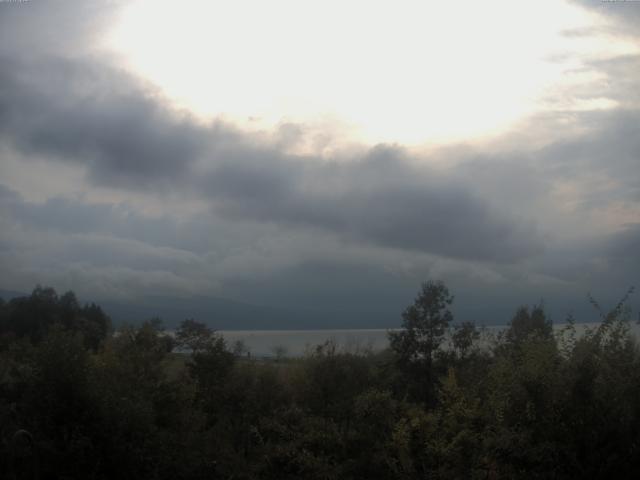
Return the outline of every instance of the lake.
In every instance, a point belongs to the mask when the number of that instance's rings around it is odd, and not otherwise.
[[[343,330],[242,330],[236,331],[224,330],[217,332],[224,336],[230,348],[238,341],[242,341],[251,353],[251,355],[261,357],[275,356],[275,349],[279,348],[285,356],[301,356],[310,348],[323,343],[328,340],[334,341],[339,347],[351,351],[367,348],[377,351],[382,350],[388,346],[387,329],[345,329]]]
[[[345,349],[352,352],[368,348],[374,351],[380,351],[388,346],[387,329],[336,329],[332,330],[220,330],[230,348],[238,341],[242,341],[254,357],[270,357],[276,355],[276,349],[280,350],[280,354],[286,356],[303,356],[307,350],[328,340],[335,342],[340,349]],[[485,337],[497,334],[507,326],[484,326]],[[582,323],[576,324],[577,332],[589,327],[593,328],[599,323]],[[640,331],[640,327],[635,323],[631,323],[632,330],[637,336]],[[553,328],[557,331],[563,328],[566,324],[555,324]]]
[[[280,350],[280,354],[284,356],[302,356],[310,349],[327,341],[335,342],[339,350],[353,352],[361,351],[367,349],[376,352],[387,348],[389,344],[387,334],[390,330],[394,331],[399,329],[325,329],[321,330],[219,330],[226,340],[230,349],[236,341],[242,341],[253,356],[262,357],[276,356],[276,349]],[[504,326],[483,327],[485,335],[497,334]]]

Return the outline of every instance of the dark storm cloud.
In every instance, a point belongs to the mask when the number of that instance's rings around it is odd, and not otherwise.
[[[181,117],[164,107],[132,78],[90,61],[82,62],[60,58],[46,60],[33,64],[19,60],[4,58],[4,63],[10,67],[0,72],[0,134],[4,140],[25,153],[35,153],[87,166],[93,183],[139,187],[170,179],[175,180],[188,174],[189,167],[205,150],[206,142],[215,137],[217,131],[199,126],[187,118]]]
[[[359,157],[337,161],[285,154],[278,142],[259,141],[224,124],[202,125],[186,114],[175,111],[166,106],[165,100],[146,85],[90,54],[62,55],[43,52],[26,56],[6,48],[0,59],[6,67],[0,74],[0,140],[22,153],[75,164],[82,166],[90,183],[135,191],[171,188],[182,192],[203,191],[213,203],[213,207],[230,219],[244,219],[333,232],[347,240],[460,258],[493,261],[515,261],[541,251],[541,241],[536,233],[488,204],[466,183],[438,175],[426,166],[419,166],[399,148],[378,147]],[[72,206],[56,199],[46,209],[73,213],[67,217],[28,210],[23,211],[24,216],[39,222],[56,219],[70,231],[100,229],[91,213],[75,211]]]
[[[606,251],[609,257],[625,264],[627,268],[636,272],[640,269],[640,223],[633,223],[625,226],[621,231],[617,232],[609,238]]]
[[[396,248],[407,249],[459,258],[500,261],[513,261],[539,252],[542,247],[540,238],[533,228],[529,228],[490,208],[483,199],[471,193],[471,185],[438,174],[425,166],[412,166],[399,148],[376,147],[362,158],[345,164],[325,163],[319,160],[301,165],[301,159],[268,163],[268,168],[250,158],[240,158],[213,171],[207,184],[209,194],[218,201],[223,212],[230,216],[269,220],[291,225],[303,225],[331,230],[351,239]]]
[[[636,223],[611,234],[612,226],[629,220],[640,202],[640,92],[637,87],[640,57],[632,55],[578,61],[596,79],[559,92],[550,106],[572,104],[566,99],[590,100],[608,97],[620,106],[607,111],[544,111],[480,152],[470,145],[450,146],[423,157],[398,146],[383,145],[333,157],[289,153],[312,139],[305,125],[286,123],[275,133],[250,134],[223,122],[200,123],[187,113],[177,111],[151,86],[123,71],[117,60],[90,48],[115,16],[114,2],[28,2],[18,4],[0,3],[0,152],[0,170],[12,174],[0,184],[0,269],[23,289],[41,281],[102,294],[208,293],[219,287],[227,296],[268,303],[352,310],[368,304],[374,312],[399,312],[424,278],[444,278],[463,299],[472,297],[483,315],[473,314],[470,319],[489,321],[498,303],[508,309],[552,291],[566,299],[610,283],[614,296],[637,276],[639,229]],[[595,9],[606,12],[624,35],[631,36],[639,5],[592,2]],[[589,226],[594,210],[608,216],[614,203],[623,204],[629,219]],[[44,164],[48,173],[62,167],[48,197],[28,189],[48,181],[36,168]],[[85,184],[73,185],[74,179],[59,178],[75,168],[86,175]],[[169,192],[172,200],[155,201]],[[568,34],[591,35],[587,30]]]
[[[164,192],[167,188],[210,201],[213,212],[222,214],[228,222],[247,220],[294,229],[335,234],[346,243],[378,246],[467,260],[507,263],[533,258],[544,251],[545,241],[532,218],[542,218],[554,212],[531,212],[527,207],[546,195],[554,181],[596,172],[622,185],[616,195],[638,201],[638,111],[631,109],[576,114],[577,121],[592,131],[589,135],[556,142],[542,150],[512,156],[491,152],[481,157],[473,153],[455,169],[439,170],[429,166],[429,158],[417,158],[398,146],[379,146],[349,158],[333,159],[287,154],[287,146],[302,135],[302,127],[287,123],[274,140],[259,139],[223,123],[201,124],[188,114],[168,108],[166,100],[146,84],[115,67],[114,60],[87,53],[75,45],[90,42],[95,11],[58,8],[61,4],[54,3],[59,24],[75,26],[54,36],[43,5],[28,15],[15,9],[0,22],[5,29],[0,54],[0,141],[21,153],[77,165],[87,173],[88,186],[105,185],[127,192]],[[170,241],[179,227],[167,221],[140,218],[121,206],[89,204],[60,197],[38,205],[13,200],[13,218],[42,228],[77,233],[105,232],[158,245],[183,245]],[[633,75],[639,59],[633,56],[593,62],[590,68],[608,73],[602,95],[623,101],[635,92]],[[585,210],[611,201],[615,196],[593,192],[585,202]],[[20,33],[33,24],[47,27],[30,37]],[[191,222],[188,227],[207,235]],[[516,218],[514,212],[526,212],[523,218]],[[593,91],[584,91],[585,99],[593,95]]]

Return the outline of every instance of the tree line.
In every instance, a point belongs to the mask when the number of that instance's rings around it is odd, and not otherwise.
[[[519,307],[503,332],[488,338],[472,323],[455,324],[451,310],[453,296],[442,282],[424,282],[414,302],[402,313],[402,328],[389,333],[389,348],[383,352],[347,351],[330,342],[315,346],[303,357],[272,361],[249,358],[201,321],[184,320],[174,336],[166,335],[157,319],[113,331],[109,317],[95,304],[81,305],[72,292],[59,295],[52,289],[37,287],[30,296],[0,302],[0,478],[113,479],[511,479],[634,478],[640,470],[640,354],[624,299],[608,313],[592,300],[602,319],[596,327],[579,330],[571,318],[561,330],[555,330],[542,305]]]

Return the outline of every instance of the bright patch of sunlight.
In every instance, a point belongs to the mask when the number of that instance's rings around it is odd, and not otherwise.
[[[497,133],[546,104],[541,101],[551,90],[567,88],[572,80],[568,72],[580,68],[582,58],[605,52],[610,55],[630,49],[625,43],[605,43],[600,34],[565,34],[567,30],[587,33],[599,20],[579,8],[557,0],[457,2],[393,1],[324,1],[277,0],[191,1],[141,0],[128,7],[106,41],[109,47],[123,55],[130,69],[158,85],[177,104],[205,118],[221,117],[238,123],[244,128],[267,129],[283,122],[303,122],[313,125],[339,124],[353,140],[370,143],[393,142],[416,145],[479,137]]]

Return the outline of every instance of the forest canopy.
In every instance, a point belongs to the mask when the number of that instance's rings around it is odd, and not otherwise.
[[[560,328],[554,328],[542,304],[517,308],[507,328],[493,336],[469,323],[456,324],[450,308],[455,299],[445,284],[431,281],[423,283],[415,300],[401,315],[401,329],[389,332],[389,348],[382,352],[350,351],[328,341],[309,350],[303,358],[252,359],[242,347],[228,345],[224,337],[196,319],[186,319],[171,336],[157,319],[114,330],[107,314],[96,304],[81,305],[72,291],[59,296],[52,288],[37,287],[31,295],[0,302],[0,468],[9,478],[156,479],[262,479],[557,478],[632,478],[640,469],[640,358],[637,340],[631,332],[631,314],[625,306],[628,295],[611,311],[605,311],[592,299],[602,319],[596,327],[582,328],[571,318]]]

